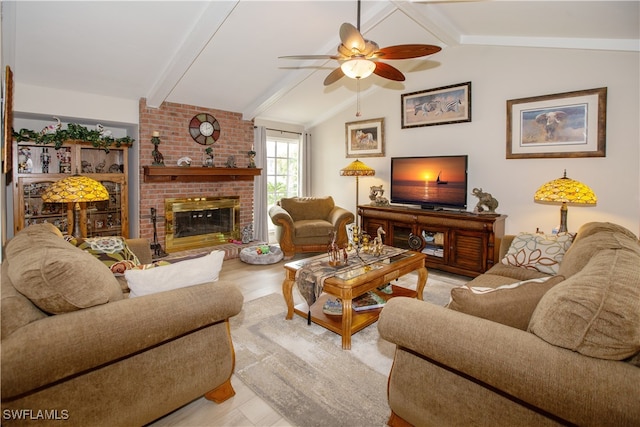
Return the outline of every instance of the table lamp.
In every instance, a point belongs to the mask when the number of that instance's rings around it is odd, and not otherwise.
[[[109,200],[109,194],[106,188],[99,182],[93,179],[76,174],[59,180],[48,187],[41,197],[44,202],[49,203],[73,203],[73,236],[77,238],[82,237],[80,222],[80,203]]]
[[[563,177],[548,182],[542,185],[536,192],[534,196],[534,201],[540,203],[561,204],[561,219],[559,232],[568,232],[567,223],[568,204],[579,206],[589,205],[594,206],[597,201],[597,197],[591,188],[581,182],[568,178],[565,169]]]
[[[357,226],[358,220],[357,207],[359,203],[359,176],[375,176],[375,170],[366,165],[362,162],[357,159],[341,170],[340,173],[341,176],[356,176],[356,209],[355,214],[356,224]]]

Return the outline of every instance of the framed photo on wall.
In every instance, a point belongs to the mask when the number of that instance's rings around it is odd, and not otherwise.
[[[467,122],[471,122],[471,82],[457,84],[415,92],[401,95],[401,105],[402,129],[407,128]]]
[[[10,67],[7,65],[5,69],[4,82],[2,89],[2,108],[3,126],[2,131],[3,141],[2,140],[3,147],[3,156],[2,160],[3,166],[3,173],[7,174],[11,172],[13,163],[12,150],[13,146],[12,135],[13,109],[13,73]]]
[[[371,157],[383,157],[385,154],[384,131],[384,117],[374,119],[345,123],[346,143],[346,158]]]
[[[597,157],[606,157],[606,109],[607,87],[511,100],[507,100],[507,116],[506,159],[531,158]]]

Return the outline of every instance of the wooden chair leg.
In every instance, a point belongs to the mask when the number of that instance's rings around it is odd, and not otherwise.
[[[236,391],[232,388],[231,379],[230,379],[225,382],[216,388],[210,391],[205,394],[205,398],[219,404],[234,396]]]
[[[409,423],[399,416],[392,411],[389,419],[387,423],[388,427],[413,427],[413,425]]]

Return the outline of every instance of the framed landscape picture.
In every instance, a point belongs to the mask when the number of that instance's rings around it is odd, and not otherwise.
[[[346,139],[346,158],[371,157],[382,157],[385,155],[384,148],[384,118],[373,119],[346,123],[345,125]]]
[[[507,116],[506,159],[531,158],[596,157],[606,157],[606,109],[607,87],[511,100],[507,100]]]
[[[457,84],[415,92],[401,95],[401,103],[402,129],[406,128],[467,122],[471,122],[471,82]]]

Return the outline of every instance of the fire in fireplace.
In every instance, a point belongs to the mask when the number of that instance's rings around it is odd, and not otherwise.
[[[240,202],[237,196],[222,197],[174,198],[165,199],[165,228],[166,250],[168,252],[200,248],[225,243],[232,239],[239,239],[239,226]]]

